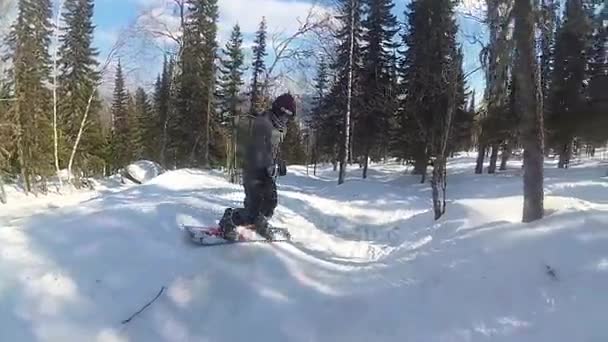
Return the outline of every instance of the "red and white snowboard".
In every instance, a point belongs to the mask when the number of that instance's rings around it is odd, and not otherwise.
[[[287,229],[281,228],[269,228],[272,235],[272,239],[267,239],[256,233],[252,226],[242,226],[237,228],[238,237],[235,241],[223,239],[222,230],[217,226],[199,226],[183,225],[184,230],[189,234],[191,240],[195,243],[200,245],[209,246],[228,244],[241,243],[270,242],[279,242],[290,241],[291,237]]]

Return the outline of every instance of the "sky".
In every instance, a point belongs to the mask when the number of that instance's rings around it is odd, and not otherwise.
[[[99,49],[102,65],[112,47],[119,41],[123,41],[133,27],[137,24],[158,28],[160,22],[174,32],[179,22],[171,9],[172,0],[95,0],[94,23],[96,27],[94,45]],[[265,16],[271,33],[282,32],[288,34],[295,31],[299,25],[298,20],[304,18],[311,7],[312,0],[218,0],[220,17],[219,19],[218,44],[223,47],[234,24],[239,24],[244,35],[246,51],[249,58],[253,39],[261,18]],[[168,39],[138,39],[127,39],[125,45],[117,55],[127,70],[128,84],[133,87],[141,85],[150,90],[162,64],[163,48],[167,46]],[[464,34],[480,34],[481,25],[472,20],[459,17],[460,30],[459,37],[465,52],[465,74],[479,67],[478,57],[479,46],[468,42]],[[483,91],[483,72],[478,72],[469,77],[469,85],[479,93]],[[403,13],[408,0],[395,0],[395,14],[401,22],[404,18]],[[462,0],[467,8],[477,8],[480,0]],[[112,63],[107,75],[109,87],[111,87]],[[320,12],[324,9],[324,4],[320,3],[317,7]],[[331,0],[325,0],[325,6],[331,5]],[[0,0],[4,2],[17,0]],[[300,89],[290,89],[296,92]],[[292,84],[295,88],[300,86]]]

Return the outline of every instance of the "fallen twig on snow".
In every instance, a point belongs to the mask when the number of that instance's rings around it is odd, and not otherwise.
[[[127,319],[122,321],[122,324],[124,324],[128,323],[134,318],[142,312],[148,307],[155,301],[159,298],[164,291],[165,290],[165,286],[162,286],[161,290],[159,292],[153,300],[152,300],[148,303],[141,309],[137,312],[135,313]]]

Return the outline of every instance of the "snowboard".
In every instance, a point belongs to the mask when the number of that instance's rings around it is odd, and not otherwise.
[[[256,233],[253,226],[241,226],[237,227],[238,236],[236,240],[230,240],[224,239],[221,230],[218,226],[199,226],[183,225],[184,230],[187,232],[192,242],[199,245],[206,246],[212,246],[249,243],[262,243],[287,242],[291,240],[291,236],[288,230],[284,228],[279,228],[273,227],[269,228],[271,235],[270,239],[265,238]]]

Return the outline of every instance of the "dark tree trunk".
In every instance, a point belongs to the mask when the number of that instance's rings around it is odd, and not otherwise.
[[[485,156],[486,151],[487,147],[485,144],[480,144],[479,147],[478,155],[476,165],[475,173],[478,174],[482,174],[483,172],[483,168]]]
[[[572,153],[572,142],[569,142],[563,146],[559,156],[558,168],[562,169],[564,168],[568,168],[570,161]]]
[[[492,150],[490,158],[490,164],[488,169],[488,173],[491,174],[495,174],[497,165],[498,155],[499,146],[498,144],[494,144],[491,146]]]
[[[435,221],[442,217],[445,212],[445,175],[446,161],[444,157],[438,156],[435,160],[433,171],[433,175],[431,180],[432,192],[434,214]],[[440,198],[440,186],[442,187],[443,193],[443,202]]]
[[[544,181],[543,158],[544,126],[542,112],[541,96],[539,92],[539,72],[536,67],[535,54],[534,13],[531,0],[515,0],[514,8],[515,22],[516,61],[514,69],[514,76],[517,89],[515,101],[516,107],[522,118],[521,137],[524,150],[524,202],[522,219],[524,223],[541,219],[544,215],[544,194],[543,185]]]
[[[425,148],[423,147],[417,149],[414,162],[414,169],[412,173],[412,174],[416,175],[420,175],[422,176],[421,183],[424,183],[426,181],[426,177],[428,165],[428,156]]]
[[[367,179],[368,170],[369,166],[370,152],[370,148],[368,147],[366,147],[366,152],[365,150],[363,173],[363,179]]]
[[[501,157],[501,162],[500,171],[506,171],[507,169],[507,165],[512,153],[512,149],[511,144],[507,142],[503,147],[503,149]]]

